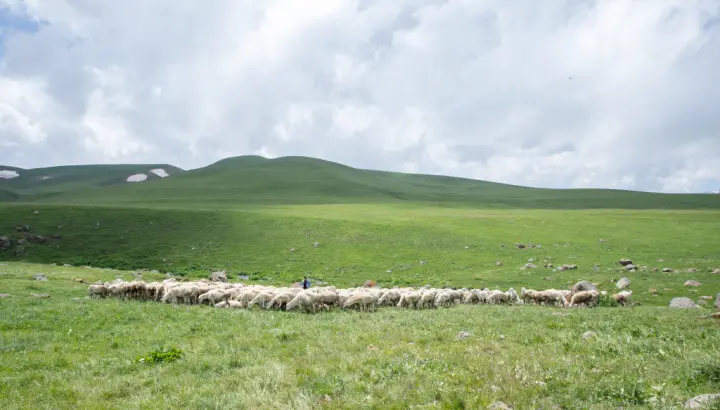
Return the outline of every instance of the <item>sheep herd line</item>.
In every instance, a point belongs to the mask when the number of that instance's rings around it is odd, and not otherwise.
[[[139,280],[128,282],[117,280],[111,283],[97,283],[89,286],[88,293],[91,298],[103,298],[112,297],[127,300],[155,301],[174,304],[208,304],[217,308],[250,308],[254,306],[265,309],[296,310],[311,312],[333,308],[352,309],[372,311],[381,306],[416,309],[446,307],[458,304],[491,304],[495,305],[534,304],[561,307],[597,307],[601,295],[606,295],[585,282],[579,282],[570,290],[534,290],[522,288],[519,295],[512,287],[507,291],[483,289],[455,289],[423,287],[419,288],[385,288],[363,287],[340,289],[330,286],[305,289],[294,287],[277,287],[236,283],[212,282],[205,280],[193,282],[179,282],[172,278],[160,282],[145,283]],[[623,305],[629,302],[632,291],[623,291],[612,296],[616,302]]]

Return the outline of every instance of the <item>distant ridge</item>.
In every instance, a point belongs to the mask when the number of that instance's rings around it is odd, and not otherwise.
[[[0,181],[0,188],[14,191],[25,201],[37,201],[70,204],[104,204],[142,206],[147,205],[198,208],[208,208],[265,205],[374,203],[432,204],[439,206],[487,208],[560,209],[720,209],[720,196],[704,194],[664,194],[611,189],[563,189],[535,188],[456,177],[360,169],[330,161],[300,156],[289,156],[270,159],[259,156],[240,156],[222,159],[205,167],[185,171],[169,165],[98,165],[55,167],[20,171],[20,177]],[[148,178],[142,182],[128,183],[125,178],[136,173],[144,173]],[[165,169],[171,177],[161,178],[148,171],[155,168]],[[56,180],[44,181],[37,178],[51,174]]]

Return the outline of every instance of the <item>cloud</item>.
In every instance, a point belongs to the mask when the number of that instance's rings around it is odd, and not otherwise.
[[[0,0],[7,10],[0,24],[0,163],[28,167],[74,163],[167,162],[186,168],[202,166],[226,156],[247,154],[313,156],[365,168],[444,174],[545,187],[604,187],[676,192],[717,190],[720,185],[720,114],[720,89],[713,86],[720,57],[720,3],[713,0],[661,0],[643,3],[614,0],[503,1],[499,0],[325,0],[308,3],[294,0],[193,2],[189,1]]]

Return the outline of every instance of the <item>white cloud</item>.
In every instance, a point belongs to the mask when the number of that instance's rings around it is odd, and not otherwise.
[[[665,0],[634,2],[617,0],[537,2],[533,0],[451,0],[443,2],[424,0],[327,0],[308,3],[295,0],[206,2],[157,0],[120,2],[77,0],[20,1],[0,0],[16,18],[43,22],[35,32],[2,32],[5,53],[0,61],[0,162],[27,167],[66,163],[129,162],[169,162],[182,167],[203,166],[226,155],[259,154],[268,156],[297,155],[316,156],[358,167],[446,174],[547,187],[604,187],[681,192],[713,190],[720,184],[720,114],[720,89],[712,86],[720,59],[720,4],[715,0]]]

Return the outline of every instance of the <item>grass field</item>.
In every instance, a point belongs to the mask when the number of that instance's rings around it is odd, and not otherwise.
[[[2,253],[4,259],[130,269],[146,269],[205,277],[211,270],[226,270],[233,275],[248,275],[253,281],[276,284],[289,284],[305,275],[337,285],[358,285],[371,278],[384,286],[429,284],[439,286],[566,288],[568,284],[585,279],[600,283],[608,290],[622,276],[630,277],[637,302],[664,305],[674,296],[713,295],[720,287],[720,276],[709,271],[720,265],[719,240],[720,212],[684,211],[499,211],[380,205],[343,205],[264,207],[219,211],[15,205],[0,207],[0,231],[19,237],[14,225],[31,224],[34,233],[48,237],[59,232],[63,237],[44,244],[23,244],[25,252],[15,257],[9,249]],[[649,271],[628,273],[616,262],[623,257],[631,258],[637,266],[647,266]],[[576,263],[578,270],[558,271],[544,267],[546,260],[557,266]],[[688,290],[682,284],[689,279],[701,281],[702,286]],[[541,244],[542,248],[517,249],[517,242]],[[652,272],[652,267],[675,269],[674,273]],[[520,270],[531,259],[538,269]],[[659,296],[650,296],[649,288],[657,288]]]
[[[720,195],[670,195],[608,190],[545,190],[446,177],[361,170],[307,158],[240,157],[224,160],[205,168],[173,174],[168,178],[133,184],[118,183],[123,175],[147,166],[65,167],[19,171],[24,179],[0,180],[0,244],[0,285],[0,293],[12,295],[0,300],[0,408],[484,408],[498,400],[520,409],[676,408],[695,394],[720,392],[720,324],[698,317],[712,308],[673,310],[666,307],[672,297],[685,296],[697,301],[720,292],[720,235]],[[164,278],[166,273],[193,278],[206,277],[213,270],[227,270],[231,280],[285,286],[306,276],[340,287],[357,286],[372,278],[382,287],[411,286],[561,289],[585,279],[612,293],[619,278],[629,277],[634,305],[628,308],[564,309],[530,306],[459,306],[448,309],[414,311],[386,309],[366,314],[338,310],[315,315],[282,312],[216,310],[205,307],[86,299],[87,286],[71,279],[132,279],[131,270],[142,270],[145,280]],[[164,347],[178,347],[183,357],[171,363],[143,364],[135,360]],[[629,257],[641,270],[629,273],[617,262]],[[576,270],[558,271],[545,265],[577,264]],[[40,177],[59,169],[55,186]],[[46,273],[49,282],[32,280],[35,273]],[[698,287],[683,286],[688,279],[702,282]],[[515,243],[541,245],[520,250]],[[463,340],[455,337],[461,330],[471,334]],[[34,298],[32,294],[48,293],[49,298]],[[30,224],[30,233],[15,229]],[[538,267],[521,270],[529,262]]]
[[[497,400],[518,408],[676,408],[691,396],[720,390],[720,327],[717,322],[697,318],[703,311],[646,307],[579,309],[572,310],[543,307],[465,305],[447,309],[411,311],[389,308],[373,313],[337,311],[314,315],[284,312],[218,310],[200,306],[84,299],[87,287],[71,279],[111,280],[118,276],[131,281],[129,272],[15,263],[0,264],[0,292],[13,295],[0,300],[0,408],[322,408],[482,408]],[[179,361],[144,365],[135,360],[163,347],[175,347],[183,353]],[[33,281],[32,275],[41,272],[47,275],[48,282]],[[31,293],[48,293],[50,298],[33,298]],[[460,331],[471,333],[468,338],[456,338]],[[157,279],[161,276],[145,273],[145,279]],[[592,338],[581,337],[587,331],[595,332]]]

